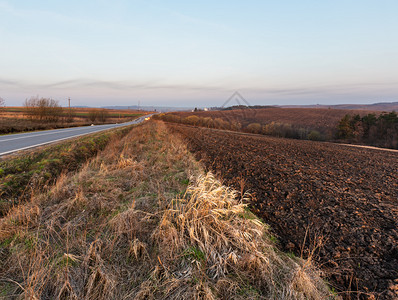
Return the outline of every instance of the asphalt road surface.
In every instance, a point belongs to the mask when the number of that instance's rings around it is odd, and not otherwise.
[[[27,149],[51,143],[76,137],[106,130],[140,123],[151,115],[146,115],[130,122],[118,124],[111,124],[91,126],[78,127],[32,132],[0,136],[0,156]]]

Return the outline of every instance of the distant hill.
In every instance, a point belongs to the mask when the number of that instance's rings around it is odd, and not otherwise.
[[[328,105],[295,105],[281,106],[279,107],[294,108],[329,108],[333,109],[354,110],[360,110],[381,111],[398,111],[398,102],[381,102],[383,103],[365,104],[350,104]]]
[[[118,109],[116,110],[125,109],[139,110],[150,111],[166,112],[175,111],[190,111],[194,109],[193,107],[177,107],[157,106],[141,106],[133,105],[131,106],[105,106],[102,108],[111,109]]]
[[[232,106],[223,108],[212,108],[212,110],[224,110],[228,111],[229,110],[246,109],[260,109],[271,108],[275,108],[279,106],[269,106],[257,105],[253,106],[239,105],[234,105],[236,106]]]

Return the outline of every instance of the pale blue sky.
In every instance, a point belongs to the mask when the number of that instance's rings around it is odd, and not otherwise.
[[[74,105],[133,105],[140,101],[142,105],[199,106],[221,105],[235,90],[239,90],[251,104],[315,104],[362,103],[398,101],[398,0],[347,0],[223,1],[97,0],[42,1],[0,0],[0,96],[10,105],[21,105],[24,99],[36,95],[55,98],[64,105],[70,96]]]

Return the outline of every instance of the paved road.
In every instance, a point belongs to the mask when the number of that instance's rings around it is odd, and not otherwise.
[[[51,130],[32,132],[0,136],[0,156],[13,153],[14,152],[51,143],[76,137],[106,130],[140,123],[151,115],[146,115],[130,122],[118,124],[111,124],[79,127]]]

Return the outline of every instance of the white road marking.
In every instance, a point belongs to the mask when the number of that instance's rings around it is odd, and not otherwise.
[[[52,143],[64,140],[69,139],[76,137],[77,137],[94,133],[97,133],[95,132],[88,132],[90,133],[85,133],[77,135],[64,138],[59,139],[46,142],[33,145],[17,149],[1,153],[0,152],[0,156],[11,153],[36,147]],[[96,131],[99,132],[101,131]],[[112,127],[111,129],[113,129]]]
[[[99,125],[93,128],[98,130],[88,132],[67,137],[49,141],[20,148],[0,153],[0,156],[36,147],[48,144],[81,136],[92,134],[123,127],[131,125],[137,124],[145,120],[146,117],[153,116],[151,115],[145,117],[141,117],[132,121],[118,124],[111,124]],[[88,128],[92,128],[91,126],[86,126],[81,128],[75,129],[77,128],[73,128],[60,129],[49,132],[32,135],[28,135],[21,137],[12,138],[4,140],[0,140],[0,142],[20,139],[46,135],[55,134],[66,132],[76,131],[83,130]],[[25,135],[30,133],[24,133]]]
[[[34,137],[48,135],[54,134],[58,134],[64,132],[70,132],[83,130],[87,128],[88,127],[83,127],[85,128],[81,128],[72,130],[68,130],[53,132],[48,132],[39,134],[31,135],[27,135],[20,137],[13,138],[2,140],[0,140],[0,143],[3,142],[15,140],[21,139]]]

